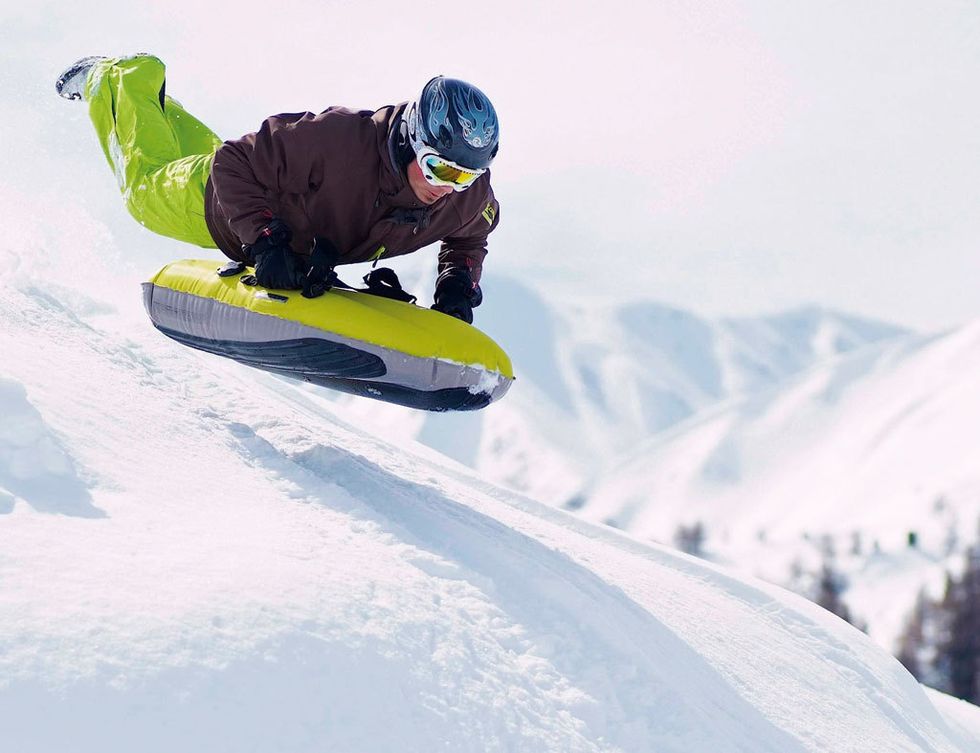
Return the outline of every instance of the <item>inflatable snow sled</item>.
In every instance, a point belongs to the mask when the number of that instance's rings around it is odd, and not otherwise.
[[[337,390],[419,409],[438,411],[481,409],[506,394],[514,378],[510,359],[494,341],[474,327],[436,311],[365,292],[335,288],[318,298],[306,299],[297,291],[272,291],[256,286],[247,269],[226,265],[219,277],[214,260],[185,260],[166,265],[143,285],[144,305],[156,329],[187,346],[232,359],[257,368]]]

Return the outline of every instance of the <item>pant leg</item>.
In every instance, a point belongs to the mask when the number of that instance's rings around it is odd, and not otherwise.
[[[195,117],[186,111],[180,103],[168,96],[165,96],[165,113],[173,131],[177,137],[179,150],[182,156],[187,156],[199,154],[213,154],[222,143],[221,139]]]
[[[216,135],[164,93],[165,66],[158,58],[142,55],[99,61],[89,74],[86,90],[89,112],[105,156],[113,169],[128,210],[135,219],[153,232],[203,247],[216,247],[204,221],[204,193],[215,151],[221,142]]]

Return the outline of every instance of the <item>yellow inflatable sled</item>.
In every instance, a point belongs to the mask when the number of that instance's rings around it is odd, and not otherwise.
[[[504,396],[515,379],[509,357],[492,339],[470,325],[436,311],[358,291],[334,288],[320,298],[306,299],[297,291],[273,291],[247,284],[249,269],[227,276],[218,276],[214,260],[185,260],[166,265],[143,285],[144,305],[156,329],[183,344],[255,367],[340,391],[420,409],[439,411],[480,409]]]

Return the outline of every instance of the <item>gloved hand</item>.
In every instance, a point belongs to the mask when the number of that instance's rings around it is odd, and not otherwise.
[[[274,219],[263,230],[256,242],[245,249],[248,256],[254,263],[255,277],[259,285],[273,289],[301,289],[308,263],[290,249],[291,231],[285,223],[278,219]]]
[[[482,292],[478,285],[473,282],[469,272],[460,268],[452,268],[443,272],[437,280],[432,309],[457,318],[469,324],[473,323],[473,316],[472,309],[482,304]]]
[[[314,240],[309,263],[309,267],[303,280],[302,295],[307,298],[315,298],[321,296],[336,284],[338,277],[334,270],[340,255],[339,251],[329,239],[318,235]]]

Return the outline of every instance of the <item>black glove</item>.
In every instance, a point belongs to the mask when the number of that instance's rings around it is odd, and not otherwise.
[[[307,298],[315,298],[321,296],[336,284],[338,277],[334,270],[340,255],[339,251],[329,239],[318,235],[314,240],[309,263],[310,265],[303,281],[302,290],[302,295]]]
[[[473,316],[472,309],[482,304],[482,292],[478,285],[473,282],[469,272],[461,268],[452,268],[445,271],[438,277],[436,285],[432,309],[457,318],[469,324],[473,323]]]
[[[274,218],[264,230],[256,242],[244,248],[246,255],[254,262],[255,277],[259,285],[272,289],[301,289],[308,263],[290,249],[291,232],[288,226],[280,220]]]

